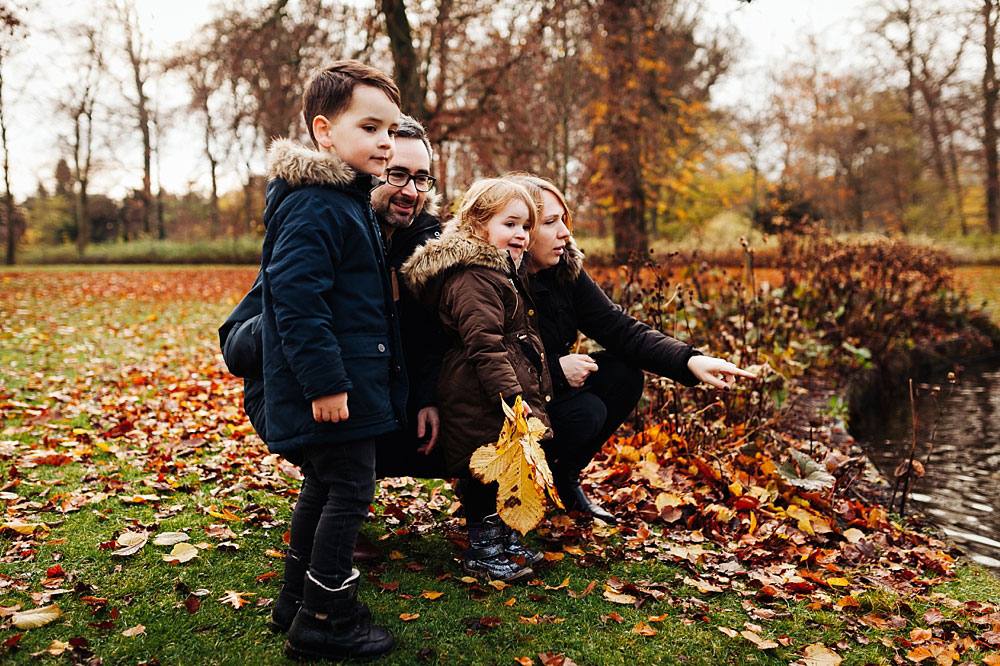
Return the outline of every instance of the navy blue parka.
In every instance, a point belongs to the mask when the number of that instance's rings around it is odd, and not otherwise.
[[[335,155],[309,149],[288,140],[278,140],[269,151],[269,176],[264,219],[267,230],[263,246],[260,280],[263,310],[261,320],[266,439],[270,451],[284,454],[314,444],[338,444],[376,436],[395,430],[404,422],[407,386],[395,309],[378,227],[368,197],[378,180],[356,172]],[[311,404],[314,399],[347,391],[349,419],[335,423],[314,421]]]

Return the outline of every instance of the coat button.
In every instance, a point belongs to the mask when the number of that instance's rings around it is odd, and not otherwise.
[[[528,311],[528,315],[530,316],[534,316],[535,313],[533,309],[529,309]]]
[[[552,401],[551,400],[551,396],[550,395],[546,395],[545,397],[545,401],[548,402]]]
[[[378,351],[381,353],[385,352],[386,348],[384,344],[380,343],[378,345]]]

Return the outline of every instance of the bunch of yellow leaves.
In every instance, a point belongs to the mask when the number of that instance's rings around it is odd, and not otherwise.
[[[545,494],[559,507],[564,507],[554,486],[552,474],[539,441],[545,435],[547,428],[537,417],[525,417],[521,396],[517,396],[512,408],[501,399],[506,419],[497,442],[482,446],[472,454],[469,466],[474,476],[484,483],[498,482],[497,509],[502,521],[523,535],[536,526],[545,515]]]

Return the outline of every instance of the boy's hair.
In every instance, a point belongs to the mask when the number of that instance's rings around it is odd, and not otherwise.
[[[526,188],[536,202],[540,217],[542,206],[542,192],[547,191],[555,197],[564,209],[563,222],[572,233],[572,216],[570,210],[562,193],[550,180],[525,172],[510,172],[502,177],[519,184]]]
[[[421,140],[425,147],[430,158],[434,158],[430,142],[426,130],[421,123],[411,116],[401,113],[396,135],[397,139],[403,138],[408,139],[417,139]]]
[[[478,239],[487,240],[486,226],[490,219],[514,200],[520,200],[525,203],[528,210],[529,229],[533,229],[537,222],[538,214],[537,207],[531,195],[525,187],[511,180],[502,178],[489,178],[475,181],[464,194],[458,212],[458,227]]]
[[[354,90],[359,85],[368,85],[382,90],[397,107],[401,107],[401,99],[399,89],[391,78],[380,70],[355,60],[340,60],[313,71],[306,84],[302,99],[302,112],[312,143],[318,148],[313,131],[312,122],[315,117],[322,115],[332,120],[345,111],[350,105]]]

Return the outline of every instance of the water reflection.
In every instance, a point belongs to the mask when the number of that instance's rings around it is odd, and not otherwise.
[[[950,387],[946,376],[935,377],[922,386],[918,400],[918,442],[916,459],[924,462],[934,422],[939,419],[934,436],[934,449],[926,468],[926,476],[916,482],[909,498],[907,512],[923,511],[953,540],[965,549],[973,560],[987,566],[1000,568],[1000,469],[1000,358],[987,363],[966,367],[955,387]],[[913,437],[909,397],[904,395],[887,406],[880,406],[857,425],[857,434],[873,461],[886,476],[890,477],[896,466],[908,456]],[[934,383],[942,387],[935,402],[929,389]]]

